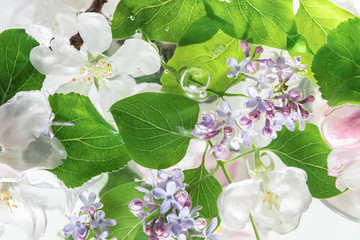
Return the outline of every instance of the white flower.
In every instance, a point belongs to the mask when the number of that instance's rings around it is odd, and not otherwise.
[[[0,149],[0,163],[5,163],[17,170],[24,170],[35,167],[42,168],[54,168],[60,164],[62,159],[66,159],[66,153],[64,148],[59,140],[53,137],[48,136],[51,119],[53,115],[47,99],[47,95],[39,91],[31,91],[27,92],[20,92],[0,107]]]
[[[84,13],[79,15],[78,20],[79,32],[84,42],[81,51],[77,51],[74,47],[70,45],[68,39],[60,38],[54,39],[51,44],[51,48],[44,46],[35,47],[30,54],[30,59],[35,68],[46,76],[43,86],[43,90],[49,91],[52,95],[55,91],[63,93],[75,92],[89,96],[95,106],[104,114],[107,119],[113,119],[108,111],[111,105],[117,101],[131,94],[135,86],[135,82],[133,78],[154,73],[158,71],[161,65],[159,56],[156,50],[148,43],[139,39],[132,39],[126,40],[116,53],[110,57],[101,54],[108,49],[112,41],[112,36],[110,27],[106,19],[101,14],[93,13]]]
[[[36,170],[19,172],[4,164],[0,164],[0,227],[4,230],[0,232],[0,238],[5,240],[16,239],[40,239],[44,232],[46,227],[46,218],[44,214],[44,210],[59,210],[64,213],[68,209],[72,208],[72,197],[71,193],[56,176],[49,172],[44,170]]]
[[[240,182],[230,184],[221,194],[218,199],[219,214],[224,224],[235,229],[244,228],[249,218],[250,213],[258,225],[266,230],[272,230],[282,234],[287,233],[293,230],[298,226],[301,216],[308,208],[312,200],[311,195],[306,184],[307,176],[303,170],[295,168],[289,167],[283,170],[272,171],[263,175],[262,181],[254,179],[245,180]]]

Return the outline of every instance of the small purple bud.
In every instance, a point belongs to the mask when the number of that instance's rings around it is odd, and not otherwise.
[[[255,121],[259,119],[260,118],[260,114],[258,110],[256,109],[252,111],[249,113],[249,115],[250,119]]]
[[[275,106],[273,102],[268,100],[268,101],[265,102],[265,108],[267,111],[271,111],[274,110]]]
[[[191,200],[187,200],[184,205],[184,207],[190,207],[192,205]]]
[[[175,200],[183,206],[184,206],[186,202],[188,199],[188,193],[186,191],[182,190],[177,192],[174,195]]]
[[[97,210],[97,208],[93,206],[90,206],[88,209],[88,213],[89,213],[92,219],[93,219]]]
[[[165,233],[164,218],[163,220],[162,218],[160,222],[156,224],[155,229],[155,234],[159,236],[161,236]]]
[[[299,105],[299,110],[300,108],[301,115],[303,119],[307,119],[309,116],[310,115],[309,112],[304,109]]]
[[[240,120],[240,124],[244,126],[248,127],[252,124],[252,120],[246,115],[245,115],[241,117]]]
[[[266,137],[271,137],[271,136],[273,132],[274,131],[270,128],[272,127],[265,127],[264,129],[263,127],[262,134]]]
[[[247,58],[248,56],[249,58],[250,49],[248,44],[246,40],[242,40],[240,43],[240,45],[244,52]]]
[[[197,220],[196,218],[195,225],[197,229],[204,229],[207,225],[207,223],[205,219],[203,218],[198,218]]]
[[[294,102],[290,101],[289,103],[289,107],[291,110],[292,111],[297,111],[297,104]]]
[[[296,89],[292,89],[291,91],[290,89],[289,95],[290,93],[290,98],[295,101],[299,101],[301,98],[301,93],[300,91]]]
[[[221,132],[220,130],[216,130],[216,131],[211,132],[205,135],[204,140],[207,141],[216,136]]]
[[[253,56],[255,57],[257,54],[262,54],[264,50],[263,49],[261,46],[257,46],[256,48]]]
[[[149,237],[148,240],[159,240],[159,238],[157,236],[153,235]]]
[[[129,208],[133,211],[138,211],[142,209],[144,205],[144,202],[140,199],[133,199],[129,204]]]
[[[302,104],[311,103],[315,101],[315,97],[313,95],[309,95],[307,98],[303,99],[300,103]]]
[[[144,233],[148,236],[152,235],[153,231],[154,230],[150,227],[146,227]]]
[[[257,71],[258,69],[258,63],[256,62],[251,62],[246,65],[246,69],[251,73],[253,73]]]
[[[274,111],[266,111],[266,118],[269,119],[274,119],[275,115]]]
[[[290,95],[288,92],[287,94],[283,94],[275,97],[275,99],[286,99],[290,97]]]
[[[230,126],[226,126],[224,129],[224,131],[225,135],[230,136],[233,134],[233,128]]]
[[[281,111],[284,116],[286,116],[290,115],[291,111],[292,110],[288,107],[283,107],[282,106]]]

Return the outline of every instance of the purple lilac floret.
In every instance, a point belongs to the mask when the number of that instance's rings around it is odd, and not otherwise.
[[[185,240],[192,234],[201,233],[207,225],[206,219],[200,218],[198,211],[201,210],[201,206],[192,207],[192,202],[191,197],[185,189],[184,178],[183,172],[179,169],[175,169],[170,173],[163,171],[158,171],[157,174],[158,178],[151,184],[148,182],[141,187],[137,187],[136,189],[144,193],[144,200],[140,199],[134,199],[129,203],[129,207],[135,216],[139,217],[143,222],[143,232],[147,235],[149,240],[161,240],[170,239]],[[150,217],[151,212],[158,215]]]
[[[228,72],[229,78],[237,77],[239,73],[243,73],[252,84],[245,91],[247,94],[242,93],[238,96],[246,97],[244,109],[234,110],[239,108],[232,108],[229,102],[223,99],[222,108],[203,114],[200,121],[196,124],[192,133],[196,136],[207,141],[212,140],[213,147],[209,150],[208,154],[213,154],[217,160],[225,159],[229,153],[230,145],[232,150],[240,151],[241,145],[248,148],[255,138],[268,138],[273,139],[277,138],[277,132],[281,130],[283,125],[291,131],[295,131],[295,123],[298,122],[300,131],[305,130],[305,124],[311,117],[311,113],[305,109],[305,105],[314,102],[315,98],[311,95],[306,96],[301,90],[296,88],[289,89],[288,82],[291,79],[297,80],[297,74],[302,74],[306,73],[306,64],[301,64],[301,57],[297,57],[291,58],[275,52],[271,53],[271,57],[267,59],[260,59],[263,49],[257,45],[253,51],[252,46],[243,40],[240,45],[243,50],[245,55],[245,59],[241,60],[230,58],[226,61],[230,68]],[[258,73],[257,78],[251,74]]]
[[[65,237],[67,238],[72,234],[73,239],[80,240],[86,240],[91,230],[93,231],[96,237],[96,240],[106,239],[109,235],[109,231],[106,226],[116,226],[116,221],[112,219],[105,219],[105,212],[99,209],[103,207],[103,204],[99,202],[95,203],[96,198],[96,194],[92,192],[89,194],[88,198],[82,195],[79,196],[80,200],[85,204],[81,208],[80,215],[79,217],[72,214],[68,214],[67,217],[71,223],[66,224],[63,229]],[[101,234],[98,232],[98,228],[100,228]],[[111,238],[113,240],[116,238]]]

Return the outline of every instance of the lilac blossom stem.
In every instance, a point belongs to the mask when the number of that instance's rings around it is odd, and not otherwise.
[[[224,162],[226,164],[231,163],[239,159],[240,158],[252,153],[255,152],[255,149],[252,150],[247,152],[233,158],[229,160]]]
[[[260,240],[259,234],[256,227],[255,223],[251,214],[249,214],[251,223],[253,227],[255,235],[257,240]]]

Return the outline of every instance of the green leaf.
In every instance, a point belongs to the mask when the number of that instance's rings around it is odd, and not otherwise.
[[[300,3],[298,11],[295,17],[299,32],[305,37],[309,44],[310,49],[315,53],[326,43],[326,38],[328,33],[333,29],[340,23],[355,16],[339,7],[333,3],[327,0],[300,0]],[[295,56],[302,55],[302,62],[311,66],[313,59],[313,55],[306,53],[294,53]],[[315,82],[313,74],[308,68],[308,72],[305,76],[309,78]]]
[[[258,44],[262,44],[273,47],[284,49],[290,49],[294,48],[303,52],[308,52],[309,50],[306,41],[304,42],[301,36],[298,34],[293,9],[293,2],[288,0],[274,0],[270,1],[258,0],[232,0],[228,2],[227,1],[209,0],[204,0],[205,8],[209,17],[226,33],[233,37],[237,38],[241,40],[244,39],[251,43]]]
[[[245,59],[245,55],[240,45],[240,40],[231,37],[221,31],[219,31],[214,37],[204,43],[178,47],[173,57],[168,63],[168,65],[174,68],[179,72],[188,67],[196,66],[204,69],[208,71],[211,79],[208,89],[221,93],[225,91],[228,88],[231,81],[227,76],[227,72],[230,68],[227,66],[226,62],[229,57],[235,58],[239,61]],[[179,82],[175,75],[170,73],[162,75],[161,81],[163,85],[163,90],[167,92],[182,94],[184,92]],[[218,50],[220,47],[221,51]]]
[[[143,233],[143,220],[139,221],[137,217],[129,210],[128,205],[130,201],[136,198],[143,199],[144,193],[140,192],[135,189],[136,186],[140,186],[140,182],[134,182],[122,185],[121,185],[109,191],[102,197],[100,201],[104,204],[103,210],[106,214],[106,218],[113,219],[117,220],[117,225],[110,228],[109,240],[111,237],[115,237],[119,240],[145,240],[149,238]]]
[[[295,131],[291,132],[285,128],[278,133],[278,137],[274,140],[266,147],[260,150],[268,150],[274,153],[288,166],[300,168],[306,171],[308,178],[307,184],[313,197],[318,198],[329,198],[340,194],[341,193],[335,186],[335,182],[336,178],[328,176],[327,157],[332,150],[323,139],[317,126],[308,122],[304,131],[298,131],[298,123]]]
[[[105,172],[109,172],[117,170],[125,166],[130,159],[119,133],[109,124],[100,115],[92,104],[88,97],[79,94],[72,93],[65,95],[59,93],[49,97],[50,104],[55,117],[53,121],[71,123],[75,124],[75,126],[51,126],[55,135],[63,144],[67,152],[67,159],[63,160],[63,164],[52,170],[51,170],[58,178],[64,182],[67,187],[76,187],[80,186],[91,178]]]
[[[197,21],[192,24],[187,30],[181,39],[179,43],[179,46],[183,46],[200,43],[204,42],[210,39],[218,32],[219,28],[214,25],[210,19],[206,16],[204,16],[204,17]]]
[[[197,121],[199,110],[198,104],[194,101],[182,96],[170,94],[158,93],[144,93],[135,95],[119,101],[112,106],[110,110],[114,118],[126,146],[133,160],[144,167],[158,169],[167,168],[176,164],[183,158],[187,150],[189,142],[192,137],[191,131],[194,127]]]
[[[112,189],[120,185],[132,182],[136,181],[134,180],[137,179],[141,179],[141,177],[135,172],[130,168],[127,166],[124,168],[119,170],[119,171],[108,173],[108,180],[106,184],[102,190],[101,191],[99,195],[101,197],[107,192]]]
[[[22,29],[11,29],[5,31],[0,34],[0,105],[1,105],[14,96],[18,91],[40,90],[45,76],[39,73],[32,65],[29,58],[30,51],[35,47],[39,45],[37,41],[32,38]]]
[[[340,25],[328,34],[327,43],[316,53],[312,66],[312,70],[314,73],[322,94],[322,98],[328,100],[329,106],[337,106],[347,103],[360,104],[360,23],[360,19],[356,18],[340,24]]]
[[[222,192],[222,188],[219,182],[215,178],[211,176],[200,182],[201,179],[209,173],[202,164],[199,168],[187,170],[184,171],[185,179],[185,183],[187,183],[189,187],[186,189],[192,198],[192,206],[194,207],[199,205],[203,207],[199,212],[201,217],[209,219],[218,216],[217,199],[221,192]]]
[[[203,0],[121,0],[116,9],[112,23],[113,38],[126,38],[134,35],[136,30],[140,29],[148,35],[150,39],[178,43],[190,25],[206,15],[202,1]]]
[[[153,74],[151,75],[147,75],[135,78],[135,80],[137,84],[146,83],[154,83],[161,84],[160,80],[161,76],[160,74]]]

